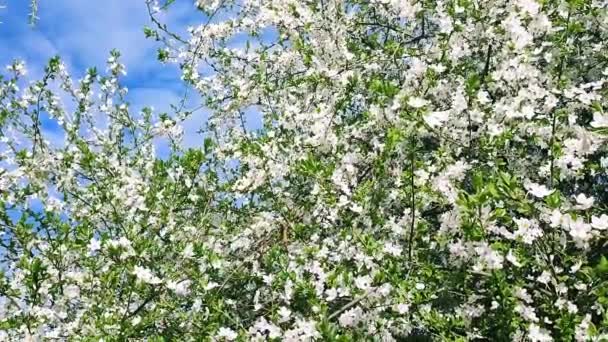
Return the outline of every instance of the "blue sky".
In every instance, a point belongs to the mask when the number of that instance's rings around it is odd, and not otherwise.
[[[44,67],[50,58],[56,55],[61,57],[75,79],[81,78],[88,67],[96,66],[100,70],[105,70],[110,50],[117,49],[122,53],[121,62],[126,65],[128,74],[121,80],[129,89],[128,99],[133,110],[138,110],[145,106],[154,106],[157,111],[170,110],[170,104],[178,102],[185,89],[180,79],[180,73],[176,65],[163,65],[155,59],[160,43],[144,38],[143,27],[151,24],[147,12],[144,0],[39,0],[38,20],[34,27],[29,25],[28,18],[30,11],[30,0],[0,0],[0,31],[0,67],[10,64],[14,59],[21,59],[26,62],[28,71],[27,80],[36,80],[41,78]],[[185,34],[186,26],[203,22],[206,17],[194,8],[194,0],[178,0],[168,13],[161,15],[161,19],[176,31]],[[202,138],[196,132],[205,122],[207,114],[200,110],[185,126],[185,144],[193,147],[202,143]],[[43,130],[52,135],[58,128],[57,124],[47,118],[43,123]],[[157,146],[157,155],[162,158],[167,155],[167,146],[161,142]],[[13,219],[17,219],[20,211],[10,213]],[[39,203],[33,203],[33,208],[39,208]]]
[[[0,65],[6,65],[16,58],[25,60],[27,66],[29,79],[38,79],[42,74],[44,66],[52,56],[59,55],[67,66],[74,78],[80,78],[88,67],[96,66],[100,70],[105,70],[105,62],[111,49],[117,48],[122,54],[121,62],[126,65],[128,74],[123,79],[123,84],[129,88],[128,99],[132,105],[131,109],[138,110],[144,106],[152,106],[159,111],[168,110],[171,103],[176,103],[185,90],[184,86],[179,79],[180,74],[176,65],[163,65],[156,60],[156,52],[160,44],[143,36],[143,26],[151,25],[147,12],[144,0],[39,0],[38,20],[35,26],[28,25],[28,16],[30,12],[29,0],[0,0],[0,5],[6,6],[0,12]],[[193,0],[177,0],[167,13],[163,13],[160,18],[176,31],[184,34],[187,26],[205,21],[204,14],[196,10]],[[199,112],[197,117],[192,118],[185,127],[186,134],[185,143],[189,145],[196,145],[201,140],[195,133],[202,125],[206,119],[205,112]],[[52,123],[46,123],[47,129],[52,129]]]
[[[176,65],[163,65],[155,59],[160,43],[144,38],[143,27],[151,24],[144,0],[39,0],[38,19],[34,26],[29,25],[30,0],[0,0],[0,33],[0,67],[10,64],[15,58],[26,61],[29,81],[42,78],[44,67],[51,57],[59,54],[75,80],[81,78],[88,67],[96,67],[100,70],[106,70],[106,61],[112,49],[118,49],[122,55],[121,60],[128,72],[121,82],[129,88],[128,100],[132,111],[137,111],[146,106],[152,106],[159,112],[170,110],[170,105],[178,102],[186,89],[180,78],[180,73]],[[185,36],[187,26],[204,23],[207,17],[195,9],[194,0],[177,0],[166,13],[161,14],[159,18],[175,32]],[[186,146],[199,146],[204,139],[195,132],[205,124],[208,114],[203,110],[198,112],[184,124],[185,135],[184,142]],[[248,110],[246,117],[248,129],[258,129],[261,125],[261,114],[254,110]],[[51,135],[58,130],[58,125],[47,117],[43,122],[43,130]],[[157,157],[164,158],[167,154],[167,145],[160,142],[157,146]],[[247,37],[240,37],[233,41],[234,46],[243,45]],[[271,30],[263,34],[264,39],[272,39],[276,34]],[[18,216],[18,211],[11,215],[15,220]],[[57,142],[63,138],[56,136]],[[35,208],[40,206],[34,203]]]
[[[5,64],[15,58],[21,58],[27,61],[31,72],[40,73],[47,60],[54,55],[60,55],[73,72],[82,73],[88,66],[97,66],[103,69],[110,50],[115,48],[121,51],[123,63],[127,65],[129,73],[125,80],[131,90],[150,89],[169,91],[182,91],[175,66],[164,66],[156,61],[156,51],[159,43],[144,38],[143,27],[150,24],[145,5],[144,0],[104,0],[100,1],[80,0],[39,0],[38,21],[35,26],[28,25],[29,0],[0,0],[6,7],[0,11],[0,61]],[[178,1],[163,18],[172,27],[183,30],[187,25],[200,22],[205,18],[197,12],[191,1]]]

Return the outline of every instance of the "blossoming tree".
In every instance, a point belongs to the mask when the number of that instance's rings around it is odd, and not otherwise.
[[[24,84],[25,65],[15,61],[0,81],[0,162],[1,220],[0,335],[7,340],[231,340],[338,341],[373,340],[599,341],[608,338],[608,2],[599,0],[461,0],[439,1],[393,0],[197,0],[195,5],[207,18],[182,38],[162,21],[174,1],[147,2],[151,23],[143,33],[159,42],[159,61],[179,65],[183,79],[211,113],[200,148],[183,148],[181,127],[197,108],[175,105],[173,113],[133,112],[126,101],[118,52],[112,51],[105,74],[92,69],[75,82],[57,57],[50,61],[41,80]],[[49,116],[61,127],[62,139],[50,139],[40,116]],[[155,140],[169,139],[172,151],[166,160],[155,156]],[[250,110],[263,114],[263,129],[252,130],[244,123]]]

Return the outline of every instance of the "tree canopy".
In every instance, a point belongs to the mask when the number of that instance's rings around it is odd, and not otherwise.
[[[141,36],[158,42],[158,62],[176,64],[198,105],[190,108],[186,97],[169,112],[131,110],[121,78],[126,69],[118,51],[111,51],[106,70],[91,69],[72,77],[59,57],[50,60],[41,79],[27,80],[24,62],[15,61],[0,78],[0,282],[0,340],[285,341],[602,341],[608,337],[608,3],[604,0],[196,0],[195,8],[205,19],[182,36],[163,22],[163,13],[171,10],[175,0],[146,1],[151,23]],[[200,148],[186,148],[182,142],[184,121],[203,108],[211,113],[202,133]],[[63,139],[50,139],[41,118],[48,117],[58,125]],[[251,129],[244,121],[251,110],[263,115],[263,128]],[[160,138],[170,141],[170,156],[159,159],[154,145]]]

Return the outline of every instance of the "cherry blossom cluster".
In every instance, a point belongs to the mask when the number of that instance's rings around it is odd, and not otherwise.
[[[608,337],[608,2],[600,0],[321,0],[196,0],[192,6],[202,19],[182,36],[162,22],[174,1],[146,1],[152,24],[143,33],[159,43],[159,61],[178,65],[193,97],[174,106],[173,113],[158,113],[151,107],[135,113],[126,100],[128,92],[119,79],[126,71],[114,50],[103,74],[92,68],[75,82],[57,57],[49,62],[42,80],[26,83],[26,65],[16,60],[0,81],[0,197],[4,205],[0,217],[0,340],[41,339],[276,341],[430,340],[601,341]],[[182,142],[186,120],[203,107],[210,112],[197,148],[185,148]],[[162,158],[155,152],[158,140],[170,141],[170,157]],[[252,129],[247,118],[252,111],[264,118],[260,129]],[[44,120],[56,121],[61,133],[45,131]]]

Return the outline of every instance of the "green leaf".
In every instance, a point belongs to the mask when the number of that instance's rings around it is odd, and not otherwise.
[[[484,185],[484,174],[483,176],[482,172],[475,172],[473,175],[472,180],[474,189],[478,192],[482,190]]]
[[[550,195],[545,198],[545,201],[549,207],[554,209],[559,207],[562,201],[561,202],[561,197],[560,192],[556,190]]]
[[[608,259],[603,255],[600,260],[600,261],[596,267],[596,270],[600,273],[608,273]]]
[[[147,26],[146,25],[143,29],[145,37],[148,38],[155,37],[157,36],[157,32],[151,28]]]
[[[163,63],[167,61],[169,57],[169,53],[166,49],[160,48],[159,48],[157,52],[157,58],[160,62],[164,62]]]

